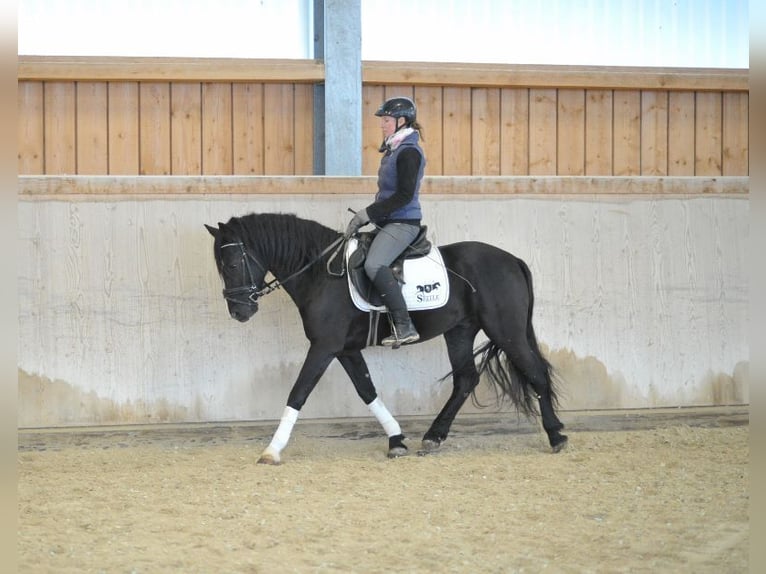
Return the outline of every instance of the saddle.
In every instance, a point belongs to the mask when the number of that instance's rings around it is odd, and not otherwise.
[[[362,297],[372,306],[382,306],[382,299],[373,285],[372,281],[367,275],[364,269],[364,264],[370,245],[379,231],[374,231],[357,233],[357,247],[348,258],[347,269],[351,283]],[[418,235],[390,266],[397,281],[401,284],[405,284],[403,269],[405,260],[419,258],[429,254],[433,245],[427,238],[427,226],[421,226]]]

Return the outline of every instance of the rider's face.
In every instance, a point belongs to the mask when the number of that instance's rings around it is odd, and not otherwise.
[[[397,128],[397,124],[400,118],[396,118],[389,116],[381,116],[381,128],[384,139],[388,137],[394,133]]]

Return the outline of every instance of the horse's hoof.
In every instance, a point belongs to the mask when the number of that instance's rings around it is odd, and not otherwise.
[[[433,439],[423,439],[421,444],[422,448],[422,454],[426,454],[437,451],[441,445],[441,441]]]
[[[551,445],[552,449],[552,453],[557,453],[567,448],[568,443],[568,439],[566,435],[561,435],[560,439],[555,444]]]
[[[400,434],[389,437],[388,445],[389,449],[387,455],[389,459],[397,458],[408,455],[408,448],[405,444],[404,441],[406,437],[402,434]]]
[[[276,460],[269,456],[263,456],[258,459],[257,463],[260,464],[270,465],[275,466],[279,465],[282,463],[280,461]]]
[[[267,448],[261,455],[257,462],[259,464],[263,464],[275,466],[280,464],[281,462],[279,454],[272,452]]]
[[[404,441],[406,437],[402,434],[400,434],[389,437],[389,449],[387,455],[389,459],[397,458],[408,455],[408,448],[405,444]]]
[[[410,453],[406,447],[395,447],[388,450],[387,457],[390,459],[399,458],[407,455]]]

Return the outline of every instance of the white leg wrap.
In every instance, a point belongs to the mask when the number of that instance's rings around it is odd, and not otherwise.
[[[385,406],[379,397],[378,397],[367,406],[382,426],[388,437],[390,437],[402,434],[400,426]]]
[[[285,448],[290,438],[292,430],[297,420],[299,413],[299,411],[287,406],[284,411],[277,429],[267,449],[278,454]]]

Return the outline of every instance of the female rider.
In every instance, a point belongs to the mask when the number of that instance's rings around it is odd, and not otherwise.
[[[369,249],[364,265],[365,271],[379,293],[392,318],[393,333],[381,341],[381,345],[392,346],[416,342],[420,337],[411,320],[398,282],[389,266],[410,244],[418,236],[422,216],[419,195],[420,185],[424,174],[425,156],[419,144],[422,127],[416,122],[416,107],[411,99],[404,97],[395,97],[384,102],[375,113],[380,119],[384,139],[379,151],[383,153],[378,174],[378,189],[374,202],[356,213],[347,227],[346,236],[350,236],[361,227],[371,221],[379,230]]]

